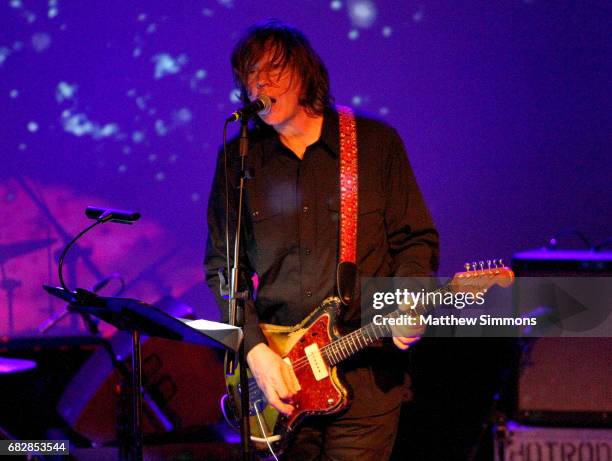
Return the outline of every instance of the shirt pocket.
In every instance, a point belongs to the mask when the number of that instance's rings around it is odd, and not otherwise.
[[[282,199],[276,196],[258,195],[249,196],[249,215],[253,236],[259,254],[271,254],[286,247],[287,241],[287,228],[283,212]]]
[[[358,215],[358,245],[362,247],[370,247],[380,245],[384,240],[385,233],[384,218],[384,209],[385,203],[384,196],[378,192],[366,192],[360,192]],[[327,200],[327,208],[329,215],[329,223],[332,231],[325,234],[331,238],[339,239],[339,225],[340,197],[334,197]]]
[[[367,250],[380,247],[385,247],[386,235],[384,219],[385,201],[384,196],[378,192],[362,192],[363,197],[359,201],[358,240],[358,246],[363,249]]]

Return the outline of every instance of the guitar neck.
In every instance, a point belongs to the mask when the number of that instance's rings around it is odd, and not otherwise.
[[[376,324],[372,322],[332,342],[324,347],[324,353],[331,367],[347,359],[366,347],[371,345],[382,338],[392,336],[393,334],[388,322],[379,322],[382,324]],[[386,318],[396,318],[402,315],[406,314],[414,316],[424,315],[435,308],[436,304],[427,304],[420,300],[409,313],[398,309],[381,317]],[[453,291],[449,284],[448,284],[429,293],[438,293],[443,295]]]

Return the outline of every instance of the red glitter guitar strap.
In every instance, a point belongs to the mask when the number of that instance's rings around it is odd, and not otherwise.
[[[338,292],[343,303],[347,304],[352,300],[356,274],[357,237],[358,197],[358,161],[357,144],[356,123],[354,114],[350,108],[342,106],[337,106],[339,117],[340,145],[340,175],[339,179],[340,187],[340,260],[337,272],[337,282]]]

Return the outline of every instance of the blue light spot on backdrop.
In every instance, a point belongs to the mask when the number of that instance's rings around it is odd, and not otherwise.
[[[154,79],[160,79],[166,76],[179,73],[182,67],[187,61],[186,55],[182,54],[177,57],[178,58],[174,58],[169,54],[164,53],[153,56],[152,60],[155,64]]]
[[[352,0],[347,5],[349,16],[353,25],[362,28],[369,28],[375,21],[377,17],[377,9],[375,3],[369,0]]]
[[[187,108],[182,108],[173,114],[173,118],[176,123],[179,124],[184,124],[190,122],[192,119],[192,115],[191,111]]]
[[[142,142],[143,141],[145,136],[144,135],[142,132],[138,131],[137,131],[132,134],[132,141],[137,144]]]
[[[158,135],[160,136],[164,136],[168,133],[168,129],[163,120],[159,119],[155,121],[155,129]]]
[[[75,94],[77,89],[77,85],[72,85],[66,82],[62,81],[57,85],[56,94],[56,101],[59,103],[73,98]]]
[[[414,22],[420,22],[423,20],[424,16],[424,6],[422,5],[420,5],[418,9],[414,13],[412,17]]]
[[[230,94],[229,98],[232,103],[239,103],[240,101],[240,90],[238,89],[233,89],[230,93]]]
[[[0,67],[1,67],[11,53],[12,51],[8,48],[4,47],[0,47]]]
[[[58,1],[56,0],[49,0],[48,5],[48,18],[54,18],[59,14],[58,5]]]
[[[227,8],[233,8],[234,6],[234,0],[217,0],[218,3],[223,6]]]
[[[108,123],[103,125],[89,120],[86,114],[82,113],[72,114],[70,110],[65,110],[62,114],[62,123],[65,131],[79,137],[89,135],[94,139],[98,139],[112,137],[118,138],[120,134],[118,125],[114,123]]]
[[[38,52],[42,52],[46,50],[50,47],[51,43],[51,38],[48,34],[44,33],[35,33],[31,38],[31,43],[34,50]]]

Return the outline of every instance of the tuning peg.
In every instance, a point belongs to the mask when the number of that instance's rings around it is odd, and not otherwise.
[[[479,265],[481,272],[484,268],[484,261],[480,260],[482,261],[479,261]]]
[[[500,267],[502,267],[503,269],[504,265],[502,259],[499,259],[499,263]]]
[[[489,270],[491,267],[491,260],[489,260],[491,259],[487,260],[487,266]]]
[[[468,273],[470,270],[470,264],[466,262],[464,265],[465,268]]]
[[[472,268],[475,272],[477,269],[477,264],[475,260],[472,264]]]

